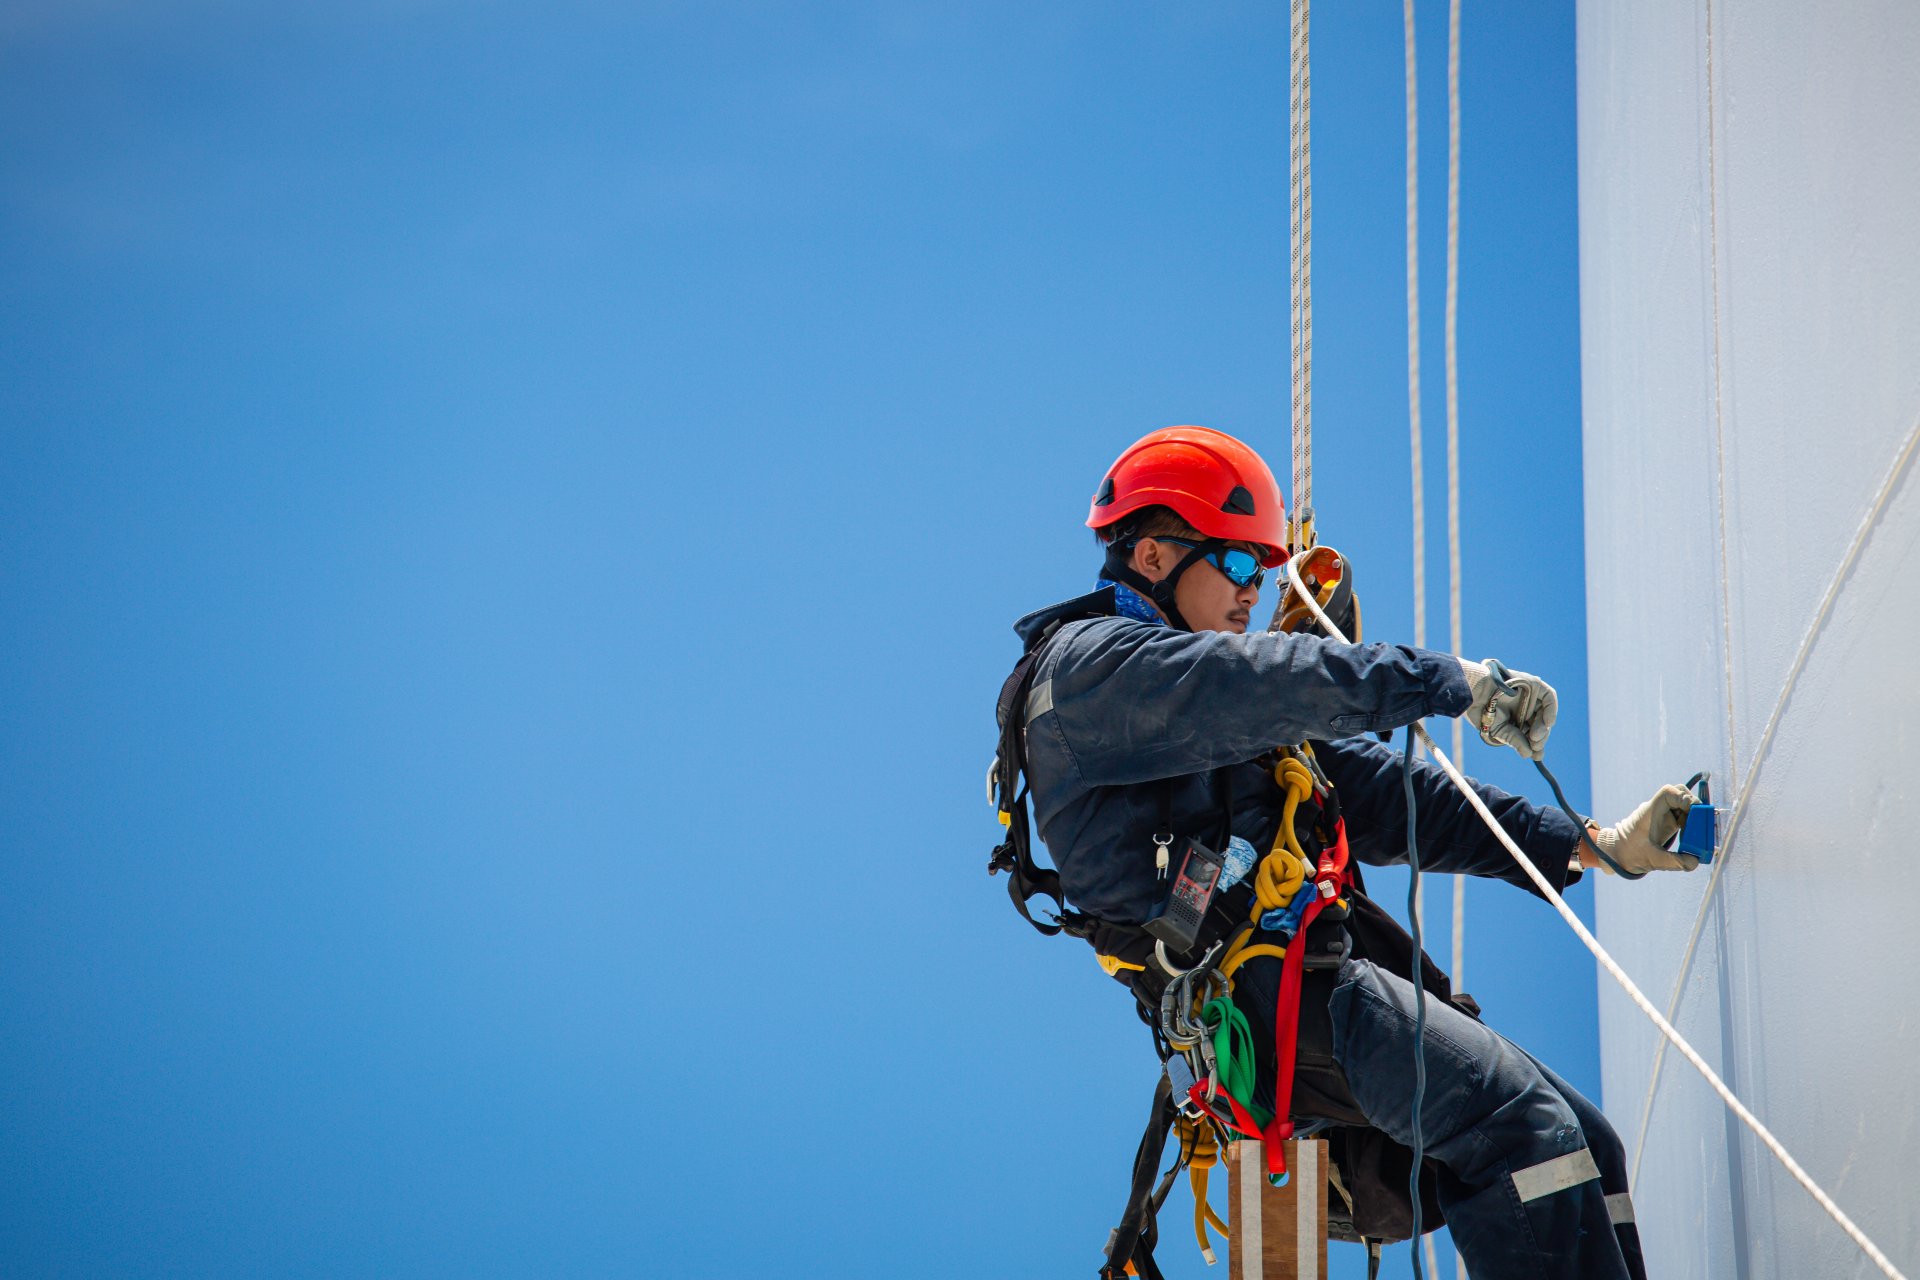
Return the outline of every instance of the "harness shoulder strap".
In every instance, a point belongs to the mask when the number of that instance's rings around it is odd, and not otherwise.
[[[1025,652],[1004,683],[995,708],[1000,735],[990,778],[990,790],[1007,837],[991,851],[988,874],[1007,872],[1009,895],[1021,916],[1044,936],[1059,934],[1068,915],[1058,873],[1034,862],[1025,780],[1026,703],[1044,643]],[[1053,899],[1055,923],[1048,924],[1034,918],[1029,903],[1036,895]]]

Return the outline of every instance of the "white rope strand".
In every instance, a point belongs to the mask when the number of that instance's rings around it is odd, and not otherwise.
[[[1728,860],[1727,854],[1745,816],[1757,776],[1765,762],[1786,707],[1845,582],[1849,580],[1857,562],[1920,445],[1920,419],[1916,420],[1894,457],[1875,496],[1865,512],[1806,629],[1782,687],[1764,727],[1734,803],[1708,885],[1699,905],[1689,939],[1675,976],[1666,1012],[1669,1020],[1676,1016],[1709,910]],[[1634,1151],[1632,1177],[1637,1181],[1664,1062],[1666,1044],[1663,1040],[1656,1049]]]
[[[1425,530],[1421,387],[1418,243],[1418,132],[1416,41],[1413,0],[1403,0],[1405,53],[1406,273],[1408,376],[1412,493],[1412,516],[1414,645],[1423,649],[1426,645]]]
[[[1449,589],[1450,648],[1456,657],[1463,656],[1462,583],[1457,342],[1460,157],[1461,134],[1460,77],[1461,0],[1451,0],[1449,16],[1448,72],[1448,132],[1447,275],[1445,313],[1445,341],[1447,440],[1447,522]],[[1455,875],[1452,888],[1451,979],[1455,990],[1465,990],[1467,875]],[[1458,717],[1451,721],[1453,758],[1464,762],[1464,725]],[[1464,1261],[1456,1255],[1458,1280],[1467,1280]]]
[[[1445,343],[1447,438],[1447,497],[1450,647],[1457,658],[1463,654],[1457,341],[1459,209],[1461,129],[1460,82],[1461,0],[1451,0],[1449,16],[1448,70],[1448,132],[1447,276],[1445,312]],[[1454,876],[1452,899],[1452,951],[1451,980],[1456,991],[1465,990],[1465,896],[1469,877]],[[1457,716],[1451,720],[1453,759],[1464,762],[1464,724]],[[1469,1280],[1465,1261],[1455,1250],[1457,1280]]]
[[[1705,81],[1707,188],[1712,314],[1712,345],[1714,480],[1721,635],[1723,661],[1727,768],[1731,771],[1738,765],[1733,627],[1726,476],[1727,426],[1720,263],[1721,249],[1719,217],[1713,0],[1705,0]]]
[[[1293,0],[1291,9],[1290,192],[1290,233],[1292,493],[1294,525],[1303,531],[1313,518],[1311,458],[1311,357],[1312,345],[1309,0]]]
[[[1406,271],[1410,445],[1411,454],[1414,623],[1414,646],[1424,648],[1426,642],[1424,469],[1421,418],[1418,265],[1418,199],[1417,166],[1418,150],[1416,48],[1413,0],[1403,0],[1405,43],[1406,138]],[[1415,884],[1414,915],[1424,925],[1424,884]]]
[[[1436,744],[1422,722],[1410,726],[1458,790],[1523,871],[1596,959],[1663,1035],[1688,1060],[1733,1113],[1754,1133],[1786,1170],[1890,1280],[1906,1280],[1886,1256],[1812,1179],[1777,1139],[1741,1101],[1659,1011],[1592,934],[1494,816],[1474,788]],[[1301,588],[1291,562],[1282,568],[1287,587],[1301,597],[1328,635],[1345,642],[1345,636],[1308,592]]]

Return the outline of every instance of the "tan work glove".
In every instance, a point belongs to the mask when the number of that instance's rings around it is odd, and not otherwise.
[[[1507,669],[1491,660],[1481,662],[1460,659],[1473,700],[1464,717],[1488,744],[1509,746],[1523,756],[1537,761],[1543,758],[1546,743],[1557,714],[1557,695],[1551,685],[1537,676]],[[1506,688],[1502,688],[1501,674],[1505,677]]]
[[[1696,796],[1685,787],[1669,783],[1615,826],[1589,832],[1590,837],[1605,856],[1630,874],[1656,870],[1694,871],[1700,862],[1692,855],[1671,852],[1666,848],[1683,828]],[[1614,874],[1614,868],[1603,862],[1602,867],[1609,874]]]

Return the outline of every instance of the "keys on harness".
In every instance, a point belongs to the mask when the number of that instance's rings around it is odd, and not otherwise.
[[[1218,889],[1225,862],[1221,855],[1190,838],[1180,838],[1170,853],[1170,846],[1176,843],[1170,836],[1164,844],[1160,835],[1155,835],[1163,878],[1167,864],[1177,865],[1167,896],[1143,924],[1143,929],[1173,952],[1186,952],[1194,947],[1208,910]]]
[[[1152,837],[1156,846],[1155,861],[1157,879],[1163,879],[1167,877],[1170,860],[1169,848],[1173,839],[1171,833],[1159,832]]]

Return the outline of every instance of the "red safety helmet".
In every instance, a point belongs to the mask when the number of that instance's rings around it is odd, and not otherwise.
[[[1159,505],[1173,509],[1198,533],[1225,541],[1258,543],[1271,549],[1263,566],[1273,568],[1286,561],[1287,528],[1284,502],[1272,471],[1252,448],[1224,432],[1199,426],[1174,426],[1150,433],[1133,444],[1111,465],[1093,500],[1086,525],[1101,530],[1144,508]]]

